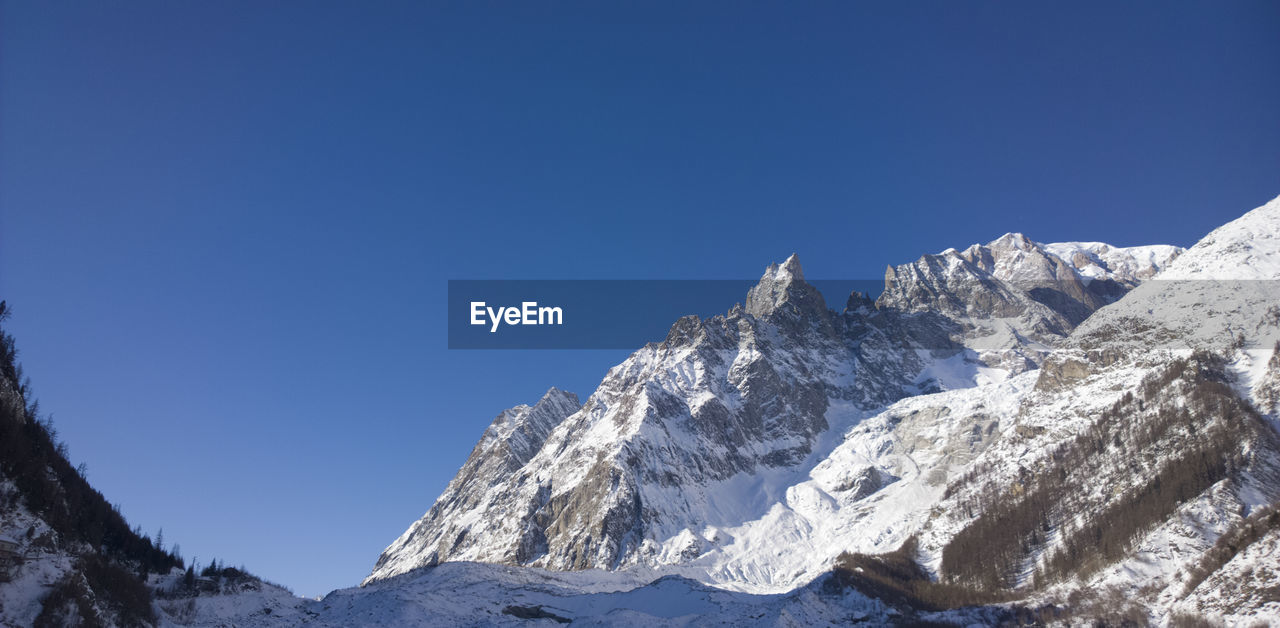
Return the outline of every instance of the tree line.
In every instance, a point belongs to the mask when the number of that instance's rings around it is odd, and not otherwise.
[[[1123,558],[1145,533],[1166,519],[1179,507],[1248,462],[1243,444],[1259,438],[1276,440],[1256,412],[1227,385],[1221,358],[1200,352],[1145,379],[1135,394],[1127,393],[1074,438],[1056,447],[1039,470],[1021,469],[1012,483],[991,481],[971,491],[957,504],[972,520],[943,549],[941,572],[943,579],[989,591],[1013,588],[1024,582],[1039,587],[1073,576],[1083,576]],[[1112,495],[1098,484],[1104,468],[1119,464],[1129,467],[1124,476],[1143,480]],[[984,472],[976,469],[959,482],[972,482]],[[952,496],[960,493],[955,485],[947,490]],[[1102,495],[1089,494],[1099,488]]]
[[[34,527],[26,532],[32,545],[73,552],[78,545],[84,544],[93,549],[80,557],[71,573],[53,588],[46,600],[46,608],[78,608],[93,597],[117,612],[117,623],[128,625],[154,622],[150,590],[143,584],[147,573],[165,573],[184,564],[180,556],[135,529],[131,529],[120,511],[86,481],[84,469],[73,467],[50,419],[42,418],[28,378],[23,375],[14,337],[0,326],[0,473],[14,484],[17,491],[5,497],[9,508],[22,504],[51,528],[54,538],[38,538]],[[0,324],[8,319],[12,310],[0,300]],[[53,626],[69,620],[56,614],[45,619]],[[91,626],[97,619],[81,614],[80,621]],[[82,591],[86,583],[93,593]]]

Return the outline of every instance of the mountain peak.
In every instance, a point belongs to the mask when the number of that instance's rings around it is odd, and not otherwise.
[[[525,440],[531,433],[539,446],[551,429],[565,417],[579,409],[581,404],[576,394],[551,387],[534,405],[521,404],[504,411],[495,418],[487,433],[499,441],[510,441],[514,435],[525,434]]]
[[[796,253],[792,253],[778,268],[776,272],[778,276],[787,275],[794,279],[803,280],[804,278],[800,262]]]
[[[1023,234],[1019,232],[1009,232],[989,243],[988,247],[995,249],[1015,249],[1027,251],[1037,247],[1036,243],[1028,238]]]
[[[552,385],[535,406],[548,402],[562,400],[570,400],[575,404],[579,404],[579,399],[575,393],[564,391]]]
[[[794,304],[802,311],[825,311],[826,307],[821,294],[804,280],[803,272],[797,255],[793,253],[781,264],[771,264],[754,287],[748,293],[745,306],[746,312],[758,318],[771,315],[785,304]]]

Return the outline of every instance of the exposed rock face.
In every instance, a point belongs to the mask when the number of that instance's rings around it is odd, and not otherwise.
[[[827,457],[845,431],[868,415],[905,396],[978,384],[1036,367],[1043,352],[1069,332],[1077,318],[1047,305],[1012,280],[1033,276],[1051,282],[1069,281],[1080,308],[1093,308],[1105,300],[1088,289],[1074,267],[1025,238],[1012,235],[962,253],[950,251],[889,270],[884,294],[875,302],[855,292],[841,314],[828,309],[822,295],[806,281],[796,255],[769,267],[741,306],[707,320],[691,316],[677,320],[663,342],[650,344],[613,369],[581,409],[555,390],[532,409],[517,408],[500,415],[436,505],[383,553],[369,581],[440,562],[467,560],[567,569],[678,565],[710,560],[735,542],[729,530],[766,515],[793,482]],[[843,499],[864,501],[898,480],[901,470],[866,466],[828,488]],[[765,574],[763,581],[780,582],[797,574]]]
[[[786,307],[790,316],[798,318],[822,318],[828,314],[825,302],[820,292],[804,281],[803,273],[797,256],[793,254],[780,265],[774,264],[769,266],[757,285],[750,290],[746,298],[745,309],[746,313],[758,318],[771,317],[781,309]]]
[[[1090,373],[1090,364],[1075,358],[1065,357],[1057,360],[1046,360],[1038,375],[1037,387],[1043,390],[1061,390],[1069,388],[1070,386],[1087,378]]]
[[[522,405],[503,412],[494,421],[474,450],[470,461],[491,460],[503,462],[502,466],[507,472],[522,466],[535,455],[551,432],[563,419],[581,408],[581,404],[575,394],[552,387],[533,407]],[[477,452],[484,452],[478,457]]]

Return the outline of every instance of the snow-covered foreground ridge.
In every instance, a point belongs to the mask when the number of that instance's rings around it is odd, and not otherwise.
[[[828,577],[783,594],[755,595],[721,590],[673,575],[638,586],[631,574],[598,571],[554,572],[536,568],[457,562],[411,572],[362,587],[336,591],[319,600],[303,600],[271,586],[234,595],[202,596],[188,602],[173,603],[184,626],[257,626],[304,625],[322,627],[389,626],[492,626],[553,625],[572,621],[575,625],[652,626],[722,626],[841,625],[856,621],[884,624],[902,618],[902,614],[880,600],[834,585]],[[994,614],[989,610],[963,614],[980,619]],[[945,619],[961,614],[940,612],[928,616]]]

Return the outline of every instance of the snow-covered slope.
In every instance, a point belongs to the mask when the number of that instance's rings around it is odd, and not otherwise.
[[[54,542],[55,534],[43,520],[20,504],[6,508],[0,514],[0,528],[8,539],[17,544],[21,560],[0,560],[0,625],[24,626],[32,625],[43,609],[43,600],[56,584],[73,571],[78,553],[58,547]],[[18,491],[11,481],[0,482],[0,498],[9,502]],[[88,548],[73,548],[82,551]]]
[[[922,561],[937,573],[946,575],[948,551],[960,556],[964,542],[986,526],[1016,538],[1021,531],[1023,548],[1012,548],[1010,581],[1052,597],[1074,590],[1112,590],[1161,619],[1182,596],[1183,575],[1220,534],[1244,516],[1280,498],[1280,439],[1266,418],[1275,351],[1280,334],[1280,198],[1214,231],[1170,264],[1167,269],[1085,320],[1047,359],[1033,386],[1020,389],[1016,412],[1005,414],[1002,423],[1013,426],[976,456],[965,476],[950,484],[933,517],[919,530]],[[1099,521],[1135,526],[1114,543],[1079,540]],[[1031,512],[1044,533],[1015,525]],[[989,555],[1000,551],[988,542],[978,546]],[[1221,595],[1196,589],[1204,597]]]
[[[1188,569],[1188,579],[1181,591],[1172,592],[1169,615],[1217,616],[1230,625],[1255,623],[1261,618],[1280,618],[1280,511],[1272,507],[1238,522],[1224,533],[1198,564]]]
[[[783,592],[826,571],[841,552],[880,553],[895,550],[933,515],[932,506],[941,500],[949,480],[959,475],[986,445],[1014,427],[1001,420],[1015,412],[1022,393],[1034,385],[1035,373],[1028,373],[985,386],[906,398],[854,426],[842,435],[840,444],[804,473],[795,472],[787,489],[758,517],[715,532],[718,541],[703,554],[685,563],[685,574],[696,575],[727,588],[758,592]]]
[[[1119,362],[1154,364],[1196,349],[1244,351],[1239,367],[1250,365],[1243,385],[1252,387],[1263,373],[1280,335],[1280,199],[1276,199],[1211,232],[1152,280],[1144,283],[1116,304],[1101,311],[1083,323],[1046,369],[1046,378],[1059,383],[1083,375],[1089,370]]]

